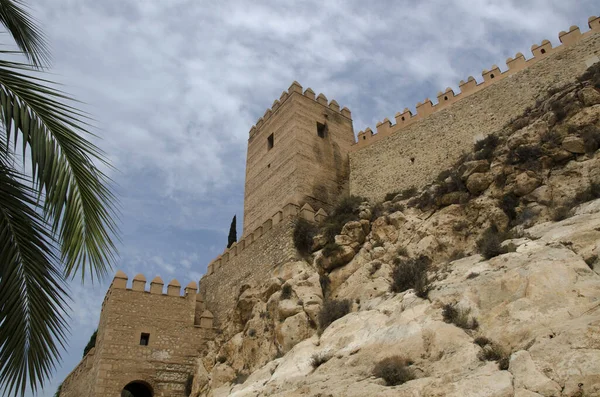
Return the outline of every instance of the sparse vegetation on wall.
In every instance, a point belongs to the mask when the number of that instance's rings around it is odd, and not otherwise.
[[[90,339],[86,345],[83,352],[83,356],[85,357],[85,356],[91,349],[95,347],[96,343],[97,335],[98,330],[96,329],[90,338]]]

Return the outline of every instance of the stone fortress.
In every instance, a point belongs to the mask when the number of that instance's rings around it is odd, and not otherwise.
[[[496,130],[531,106],[551,88],[570,82],[600,59],[600,17],[589,17],[589,31],[582,33],[576,25],[559,34],[561,45],[554,48],[547,39],[531,47],[532,57],[528,59],[520,53],[506,61],[507,70],[503,72],[496,65],[482,73],[483,81],[479,83],[472,77],[460,82],[460,94],[449,88],[437,95],[437,105],[428,99],[416,105],[416,115],[407,109],[396,114],[394,125],[386,118],[376,126],[376,133],[369,129],[359,132],[355,139],[350,110],[295,82],[273,104],[251,129],[249,133],[244,204],[244,226],[242,238],[210,263],[198,289],[195,281],[188,284],[182,297],[178,280],[171,281],[163,294],[164,282],[157,276],[146,291],[146,277],[137,274],[128,289],[126,275],[121,272],[116,274],[103,303],[96,344],[64,381],[60,396],[140,396],[175,397],[184,396],[197,358],[228,316],[233,315],[236,298],[247,284],[260,281],[279,265],[299,258],[292,240],[293,224],[298,217],[321,223],[340,196],[350,194],[380,201],[386,193],[413,186],[421,187],[451,165],[475,142]]]

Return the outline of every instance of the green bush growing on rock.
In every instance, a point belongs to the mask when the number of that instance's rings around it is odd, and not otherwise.
[[[596,63],[590,67],[577,79],[581,82],[589,81],[593,84],[595,88],[600,89],[600,63]]]
[[[500,232],[496,226],[497,225],[493,225],[485,230],[480,238],[476,243],[478,251],[485,259],[489,259],[507,252],[501,245],[504,240],[506,236],[505,233]]]
[[[284,284],[282,287],[280,296],[281,300],[283,300],[290,299],[292,295],[292,288],[290,284]]]
[[[515,208],[519,205],[519,198],[512,191],[503,195],[500,201],[500,205],[499,206],[504,212],[508,217],[511,222],[516,219],[517,215]]]
[[[98,330],[96,329],[90,338],[90,339],[84,349],[83,353],[83,357],[93,348],[94,348],[96,343],[97,335]]]
[[[396,293],[403,292],[411,288],[415,290],[416,295],[424,299],[426,298],[430,289],[429,280],[427,274],[428,269],[431,263],[431,258],[422,255],[417,258],[403,258],[397,257],[394,261],[395,266],[392,272],[392,278],[391,291]]]
[[[322,233],[326,238],[328,243],[333,243],[336,235],[340,234],[342,229],[345,224],[351,221],[355,221],[359,219],[359,206],[365,199],[358,196],[346,196],[340,200],[330,214],[325,220],[321,229]]]
[[[600,128],[594,125],[586,125],[578,131],[578,135],[584,140],[585,149],[587,154],[593,154],[600,146]]]
[[[327,257],[331,256],[341,251],[341,246],[334,242],[326,244],[322,251],[323,255]]]
[[[474,146],[475,156],[475,160],[490,160],[493,156],[494,151],[497,147],[500,141],[497,135],[493,134],[487,136],[483,139],[476,142]]]
[[[296,248],[299,253],[304,256],[308,255],[312,252],[313,238],[318,233],[318,229],[316,225],[304,219],[298,218],[296,222],[293,232],[293,241]]]
[[[319,329],[319,333],[321,333],[332,323],[338,319],[342,318],[350,312],[351,304],[350,300],[345,299],[339,300],[326,299],[324,302],[318,315]]]
[[[380,361],[374,366],[373,375],[378,378],[382,378],[388,386],[393,386],[400,385],[408,381],[415,379],[415,376],[410,366],[413,362],[401,356],[391,356]]]

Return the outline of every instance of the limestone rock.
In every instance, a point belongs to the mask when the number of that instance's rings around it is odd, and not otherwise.
[[[252,313],[252,309],[256,303],[260,300],[258,291],[250,286],[243,286],[242,289],[243,292],[240,295],[237,302],[236,308],[238,315],[239,320],[241,324],[245,324],[249,319]]]
[[[349,236],[352,240],[361,244],[365,241],[365,236],[361,222],[353,221],[354,222],[349,222],[344,225],[340,234],[344,235]]]
[[[542,185],[534,190],[523,198],[528,201],[532,201],[548,206],[552,204],[552,191],[551,187],[546,185]]]
[[[490,170],[490,165],[487,160],[477,160],[473,161],[467,161],[461,165],[458,171],[464,181],[470,176],[475,173],[485,173]]]
[[[539,186],[540,186],[541,182],[536,176],[534,172],[529,171],[521,173],[517,177],[515,183],[515,187],[514,191],[517,196],[523,196],[530,193],[534,190]]]
[[[535,364],[530,356],[529,352],[523,350],[513,354],[510,359],[509,371],[514,375],[514,387],[521,388],[547,396],[557,397],[561,396],[561,388],[559,384],[550,379],[537,369]]]
[[[569,124],[579,127],[586,125],[592,124],[596,124],[600,119],[600,103],[583,109],[569,119]]]
[[[215,365],[215,366],[211,372],[211,388],[217,388],[222,385],[228,383],[235,378],[235,371],[229,365],[222,363],[224,364],[219,364]]]
[[[478,194],[484,191],[488,188],[492,181],[492,176],[488,173],[474,173],[468,177],[466,184],[467,188],[471,194]]]
[[[323,260],[320,264],[324,270],[329,271],[334,269],[345,265],[353,259],[355,255],[354,249],[350,246],[342,245],[332,253],[329,257],[325,257],[326,260]]]
[[[468,193],[460,191],[454,191],[456,192],[452,192],[444,194],[440,199],[440,204],[444,206],[455,204],[459,204],[467,201],[469,196]],[[477,175],[483,175],[481,174],[474,174]]]
[[[302,306],[298,305],[296,301],[291,299],[283,299],[279,301],[278,307],[278,311],[279,319],[282,320],[294,315],[302,311]]]
[[[579,91],[578,96],[581,102],[586,106],[592,106],[600,103],[600,94],[596,88],[590,87],[585,87]]]
[[[327,239],[324,235],[320,234],[313,237],[313,243],[311,249],[313,252],[318,250],[324,247],[327,243]]]
[[[572,153],[581,154],[586,152],[585,148],[585,144],[582,138],[575,136],[568,136],[563,139],[562,148]]]
[[[208,385],[210,379],[209,374],[204,366],[201,357],[196,360],[196,369],[193,377],[192,390],[191,396],[198,396],[203,389]]]
[[[281,351],[285,353],[291,350],[295,345],[311,336],[314,332],[309,325],[309,319],[306,313],[302,312],[293,316],[286,318],[284,322],[277,325],[275,332],[276,339]]]

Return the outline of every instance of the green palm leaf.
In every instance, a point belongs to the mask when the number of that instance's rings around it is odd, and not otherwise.
[[[32,65],[0,60],[0,389],[4,390],[3,395],[12,394],[23,395],[28,387],[35,392],[49,376],[60,356],[59,352],[64,342],[66,324],[64,318],[66,293],[63,279],[81,271],[82,281],[88,271],[93,278],[105,275],[117,251],[111,237],[116,234],[115,217],[115,198],[107,187],[109,180],[94,164],[108,165],[102,152],[81,135],[88,134],[87,116],[69,104],[74,102],[35,72],[48,63],[49,55],[44,37],[27,11],[22,0],[0,0],[0,20]],[[31,163],[31,173],[26,174],[14,168],[17,154]],[[0,55],[15,54],[8,51],[0,51]]]
[[[20,72],[32,72],[32,68],[27,65],[0,60],[0,117],[4,124],[7,144],[16,148],[20,137],[22,144],[22,155],[31,159],[32,173],[39,194],[44,196],[44,212],[52,224],[52,232],[57,234],[61,248],[61,259],[64,263],[67,277],[81,270],[82,278],[89,270],[92,276],[104,276],[114,256],[115,248],[110,235],[116,235],[114,197],[106,185],[109,179],[94,165],[93,160],[106,163],[100,150],[77,132],[89,133],[86,129],[86,115],[63,102],[68,98],[63,93],[48,86],[49,81]]]
[[[49,53],[47,49],[47,44],[44,35],[26,10],[26,5],[20,0],[0,0],[0,21],[7,29],[21,50],[36,67],[41,67],[49,64]]]
[[[18,394],[23,395],[28,385],[34,392],[52,372],[56,358],[59,357],[59,348],[63,346],[66,324],[62,314],[66,308],[64,299],[66,295],[57,256],[53,254],[54,240],[45,220],[35,209],[37,193],[25,184],[29,181],[23,176],[13,171],[8,165],[5,155],[0,157],[0,250],[0,386],[4,386],[4,395]]]

